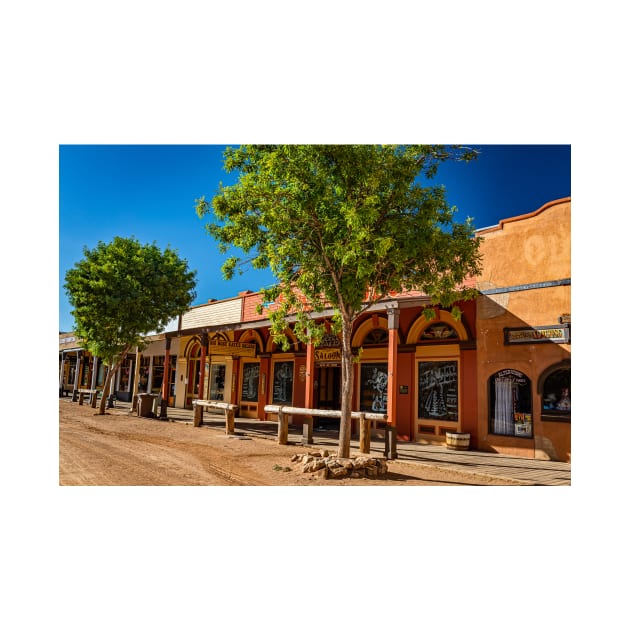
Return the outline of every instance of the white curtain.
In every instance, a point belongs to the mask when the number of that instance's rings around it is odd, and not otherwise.
[[[513,384],[512,379],[506,378],[495,378],[495,396],[494,423],[493,432],[498,434],[509,435],[514,435],[514,426],[513,409],[514,401]]]

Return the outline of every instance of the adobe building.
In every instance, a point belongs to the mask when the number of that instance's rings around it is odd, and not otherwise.
[[[477,299],[477,353],[478,417],[475,448],[526,457],[571,462],[571,356],[570,333],[571,309],[571,199],[563,198],[546,204],[534,212],[501,221],[499,225],[477,232],[482,237],[483,271],[476,280],[481,294]]]
[[[355,356],[352,410],[385,413],[399,440],[444,444],[447,432],[469,433],[471,448],[535,458],[570,461],[570,197],[549,203],[532,213],[504,220],[497,226],[480,230],[483,273],[466,283],[479,289],[479,298],[458,304],[463,316],[458,320],[419,291],[393,295],[372,306],[353,326],[352,345]],[[115,392],[120,400],[133,400],[134,395],[145,392],[159,395],[162,418],[170,407],[190,409],[195,398],[238,404],[240,417],[274,419],[263,409],[269,404],[320,409],[340,409],[341,365],[340,338],[329,332],[317,348],[298,341],[289,324],[286,333],[291,346],[285,351],[271,338],[268,311],[261,294],[244,291],[237,296],[192,307],[138,353],[130,355],[116,377]],[[102,366],[81,349],[76,339],[60,336],[60,392],[81,386],[102,387]],[[333,309],[317,314],[320,321],[330,321]],[[428,320],[424,309],[431,305],[436,316]],[[289,422],[301,425],[305,416],[294,416]]]

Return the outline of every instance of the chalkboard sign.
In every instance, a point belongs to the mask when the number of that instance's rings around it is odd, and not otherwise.
[[[287,361],[285,362],[275,362],[274,367],[273,396],[273,404],[291,404],[292,400],[293,386],[293,361]]]
[[[379,413],[387,413],[387,390],[388,384],[387,363],[379,364],[361,364],[361,371],[360,408],[363,411],[369,411]]]
[[[258,401],[258,391],[260,367],[259,363],[245,363],[243,367],[243,371],[241,395],[241,401],[255,402]]]
[[[455,421],[458,419],[458,361],[443,361],[427,362],[421,361],[419,365],[418,376],[418,417],[427,419]]]

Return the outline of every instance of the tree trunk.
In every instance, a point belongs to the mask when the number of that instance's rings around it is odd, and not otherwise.
[[[353,359],[351,345],[352,322],[344,317],[342,332],[342,358],[341,363],[342,371],[341,394],[341,412],[339,438],[339,447],[338,456],[346,458],[349,457],[350,449],[351,427],[352,398],[353,386]]]
[[[111,382],[113,376],[115,372],[108,364],[106,376],[103,387],[101,400],[100,402],[98,415],[104,415],[105,411],[106,403]]]
[[[115,361],[113,366],[109,365],[107,367],[107,372],[103,387],[101,400],[99,408],[99,415],[104,415],[106,406],[107,398],[114,393],[110,391],[113,378],[127,356],[131,346],[126,346],[116,363]]]

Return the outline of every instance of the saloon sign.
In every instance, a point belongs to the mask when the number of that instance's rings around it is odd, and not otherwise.
[[[321,365],[329,365],[341,363],[341,350],[339,338],[335,335],[327,332],[323,337],[319,347],[314,349],[314,356],[315,362]]]
[[[316,348],[314,352],[316,362],[341,362],[341,348]]]
[[[557,324],[559,325],[531,327],[504,328],[504,344],[533,343],[569,343],[570,339],[570,331],[569,324]]]

